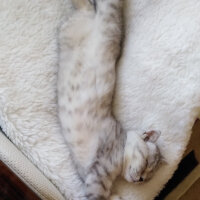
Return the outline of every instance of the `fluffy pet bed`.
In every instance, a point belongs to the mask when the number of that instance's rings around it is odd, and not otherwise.
[[[126,31],[123,54],[119,64],[117,88],[114,100],[114,111],[117,117],[126,129],[160,129],[162,133],[159,143],[162,154],[167,163],[159,169],[155,176],[150,182],[140,185],[129,184],[120,179],[116,182],[113,192],[120,194],[127,200],[146,200],[153,199],[174,172],[187,144],[193,123],[200,113],[200,56],[199,52],[200,46],[200,2],[196,0],[164,0],[160,1],[140,0],[125,0]],[[47,178],[53,182],[67,199],[81,199],[82,193],[82,188],[71,163],[68,150],[60,133],[56,107],[56,78],[58,66],[57,43],[57,30],[60,22],[71,13],[71,0],[20,0],[16,1],[9,0],[0,2],[0,108],[0,124],[4,132],[27,157],[44,173]]]

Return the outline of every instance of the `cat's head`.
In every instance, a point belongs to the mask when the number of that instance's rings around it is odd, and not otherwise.
[[[158,167],[160,162],[161,162],[161,156],[160,151],[157,144],[157,141],[160,136],[160,131],[148,131],[150,132],[145,132],[143,135],[143,139],[147,146],[148,150],[147,162],[146,166],[144,170],[141,174],[141,176],[139,182],[141,182],[149,180],[153,175],[155,171]]]
[[[126,140],[124,155],[123,170],[122,174],[125,179],[129,182],[141,182],[149,180],[153,175],[159,164],[161,160],[161,156],[157,143],[157,141],[160,136],[160,132],[158,131],[149,131],[144,133],[143,132],[143,136],[139,136],[133,132],[131,132],[127,133],[127,142]]]

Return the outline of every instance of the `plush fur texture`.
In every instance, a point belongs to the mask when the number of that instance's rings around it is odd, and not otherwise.
[[[4,131],[8,136],[17,146],[60,190],[66,197],[79,200],[79,196],[83,195],[81,188],[81,183],[77,177],[69,158],[69,153],[63,138],[61,135],[57,117],[56,90],[58,61],[57,48],[57,30],[62,19],[66,18],[70,14],[71,10],[70,1],[46,1],[40,0],[34,1],[24,0],[14,1],[0,1],[0,18],[2,19],[0,23],[0,61],[0,124]],[[77,188],[76,192],[73,188]]]
[[[200,57],[199,53],[200,45],[199,37],[200,33],[200,2],[196,0],[166,0],[160,1],[138,0],[126,0],[126,35],[123,55],[119,65],[117,89],[115,97],[115,114],[127,130],[134,128],[155,129],[163,130],[159,141],[161,151],[168,164],[162,167],[151,181],[145,184],[139,185],[128,184],[121,180],[117,181],[113,192],[122,194],[125,200],[148,200],[153,198],[160,190],[173,173],[182,155],[190,135],[192,126],[196,118],[200,113]],[[56,100],[57,52],[57,28],[62,20],[69,12],[70,2],[62,0],[51,0],[47,1],[41,0],[23,0],[13,1],[0,1],[0,61],[0,124],[9,137],[28,157],[60,190],[66,198],[77,199],[82,195],[80,183],[77,178],[68,156],[68,151],[61,136],[57,119]]]
[[[172,0],[152,1],[144,0],[138,1],[126,0],[126,39],[124,45],[124,51],[118,69],[117,86],[114,107],[115,114],[126,130],[136,128],[152,129],[156,128],[162,131],[159,141],[161,153],[168,164],[159,169],[154,178],[145,184],[136,186],[127,183],[121,180],[116,185],[115,191],[123,194],[127,199],[148,200],[154,198],[175,170],[185,148],[191,132],[191,129],[200,112],[200,56],[199,52],[200,48],[200,16],[199,12],[200,8],[200,2],[197,0],[188,1],[184,0]]]

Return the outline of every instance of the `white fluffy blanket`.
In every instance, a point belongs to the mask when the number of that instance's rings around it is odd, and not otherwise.
[[[126,129],[140,128],[145,129],[159,129],[163,132],[159,142],[163,156],[168,164],[162,167],[151,181],[142,185],[125,184],[122,180],[118,180],[113,191],[124,195],[126,200],[148,200],[154,198],[166,182],[171,176],[180,160],[190,135],[192,126],[200,111],[200,11],[200,0],[163,0],[159,1],[147,0],[126,0],[126,35],[123,54],[119,67],[114,110],[117,117]],[[56,101],[57,46],[57,29],[61,20],[70,13],[70,0],[28,0],[6,1],[0,0],[0,106],[0,124],[7,135],[28,157],[60,190],[67,198],[78,199],[82,192],[81,187],[69,158],[69,154],[60,132],[57,118]]]

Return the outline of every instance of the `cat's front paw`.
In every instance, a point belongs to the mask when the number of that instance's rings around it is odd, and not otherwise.
[[[123,169],[122,174],[125,179],[129,182],[141,182],[148,179],[152,174],[153,171],[157,165],[159,161],[159,152],[156,144],[155,143],[159,136],[160,136],[160,132],[158,131],[148,131],[150,132],[146,132],[141,135],[137,134],[133,132],[128,132],[127,135],[127,140],[125,146],[123,164]]]

